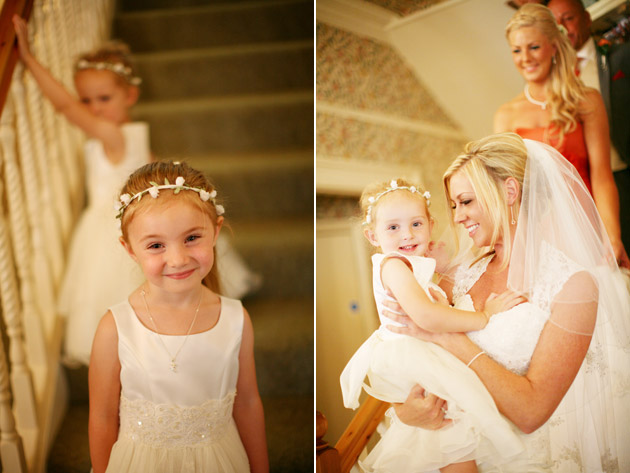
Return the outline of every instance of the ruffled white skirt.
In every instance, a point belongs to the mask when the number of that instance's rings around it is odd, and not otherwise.
[[[99,322],[110,306],[126,299],[132,291],[145,280],[140,268],[130,257],[119,242],[120,234],[110,206],[93,206],[87,208],[81,216],[72,238],[67,266],[59,297],[58,308],[60,314],[66,318],[65,349],[65,362],[89,364],[92,342]]]
[[[366,374],[371,386],[362,385],[370,395],[386,402],[404,402],[415,383],[448,402],[447,417],[453,418],[453,423],[445,428],[435,431],[411,427],[398,420],[392,408],[388,413],[390,423],[378,443],[360,465],[367,472],[425,472],[435,470],[449,464],[471,460],[485,463],[489,466],[505,464],[524,450],[523,442],[510,424],[499,412],[490,394],[474,372],[450,353],[436,345],[410,337],[383,339],[377,330],[357,351],[340,376],[345,407],[357,407],[361,387]]]

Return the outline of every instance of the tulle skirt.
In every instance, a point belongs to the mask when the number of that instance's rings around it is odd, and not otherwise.
[[[454,420],[451,425],[436,431],[411,427],[398,420],[393,410],[388,411],[389,422],[378,443],[360,464],[363,470],[369,472],[428,472],[453,463],[474,460],[492,465],[506,464],[524,450],[523,442],[512,426],[498,411],[490,394],[474,372],[455,357],[437,345],[409,337],[403,337],[383,340],[377,331],[365,342],[347,366],[342,377],[342,389],[346,395],[343,399],[350,401],[350,387],[361,383],[367,373],[371,385],[364,388],[372,396],[388,402],[404,402],[415,383],[448,402],[447,416]]]
[[[119,241],[120,234],[110,206],[95,206],[87,208],[81,216],[72,239],[67,267],[60,293],[58,307],[59,313],[66,318],[65,351],[64,361],[71,363],[89,364],[92,342],[99,322],[109,307],[127,298],[131,292],[143,282],[144,278],[141,270],[124,249]]]

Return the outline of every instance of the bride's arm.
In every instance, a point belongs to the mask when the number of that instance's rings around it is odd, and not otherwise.
[[[545,423],[553,413],[571,385],[583,361],[589,346],[591,337],[583,333],[592,333],[597,310],[597,302],[578,304],[556,304],[551,315],[553,322],[548,321],[542,332],[532,358],[528,372],[523,377],[513,373],[486,356],[479,356],[470,366],[477,374],[493,397],[500,411],[525,433],[531,433]],[[430,334],[410,324],[410,318],[393,315],[393,319],[409,326],[405,327],[391,327],[392,331],[403,333],[437,343],[459,358],[463,363],[468,363],[482,350],[464,334],[450,333]],[[582,273],[576,273],[565,286],[583,289],[585,285],[593,284],[592,280]],[[405,409],[396,410],[403,422],[423,427],[405,415]],[[572,325],[575,321],[579,321],[579,325]]]

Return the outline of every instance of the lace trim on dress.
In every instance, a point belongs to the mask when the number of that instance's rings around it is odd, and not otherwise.
[[[487,256],[476,263],[469,267],[464,263],[457,268],[455,279],[455,284],[453,288],[453,303],[465,296],[472,287],[486,270],[489,263],[492,259],[492,255]]]
[[[136,442],[142,443],[155,447],[165,447],[169,448],[213,443],[225,436],[226,430],[232,417],[232,408],[236,392],[233,391],[221,399],[211,399],[200,405],[189,407],[183,407],[167,404],[156,404],[145,399],[130,400],[122,396],[120,402],[120,437],[124,436]]]

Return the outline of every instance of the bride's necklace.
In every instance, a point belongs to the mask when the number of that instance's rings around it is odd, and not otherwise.
[[[529,84],[526,84],[524,88],[524,94],[526,98],[529,102],[542,108],[542,110],[546,110],[547,105],[546,101],[539,101],[535,99],[530,95],[529,88]]]
[[[177,373],[177,366],[176,359],[186,342],[191,332],[197,317],[199,311],[202,298],[203,294],[203,290],[200,296],[195,312],[193,319],[185,336],[179,348],[174,355],[172,355],[164,342],[151,313],[146,299],[146,293],[143,287],[141,293],[145,306],[148,316],[159,339],[164,349],[168,355],[170,360],[170,370]]]

